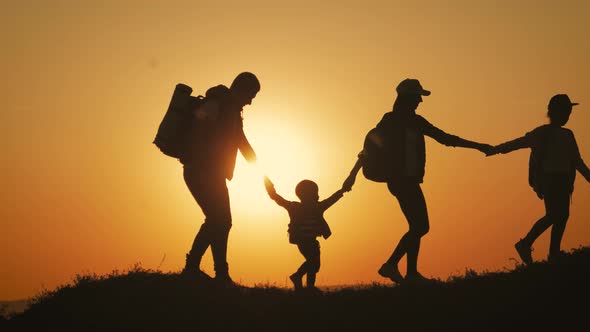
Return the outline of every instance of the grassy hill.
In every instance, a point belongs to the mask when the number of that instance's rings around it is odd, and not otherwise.
[[[517,265],[514,270],[480,273],[469,271],[464,275],[425,285],[382,286],[378,284],[360,287],[353,286],[317,293],[294,292],[287,289],[268,286],[224,288],[212,282],[197,282],[183,278],[177,274],[146,270],[139,267],[123,273],[114,272],[104,276],[77,276],[73,283],[39,295],[33,301],[28,309],[7,319],[0,320],[0,330],[29,331],[44,329],[55,331],[252,331],[319,331],[360,330],[365,331],[388,330],[506,330],[546,328],[572,329],[576,326],[587,326],[588,303],[590,292],[590,247],[583,247],[567,253],[558,263],[539,262],[528,266]]]

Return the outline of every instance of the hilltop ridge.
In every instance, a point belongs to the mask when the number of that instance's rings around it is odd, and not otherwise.
[[[422,285],[385,286],[378,284],[361,287],[351,286],[318,293],[297,293],[287,289],[267,286],[223,288],[211,282],[198,282],[186,279],[177,274],[146,270],[139,267],[123,273],[118,272],[103,276],[77,276],[73,283],[38,295],[24,312],[0,321],[0,328],[8,327],[18,331],[40,327],[58,330],[96,331],[131,330],[151,331],[202,330],[232,331],[240,329],[293,331],[298,330],[347,330],[354,329],[373,330],[405,328],[415,330],[488,330],[522,328],[569,328],[584,323],[590,291],[590,247],[581,247],[566,253],[557,263],[538,262],[528,266],[518,265],[512,270],[478,273],[468,270],[465,275]]]

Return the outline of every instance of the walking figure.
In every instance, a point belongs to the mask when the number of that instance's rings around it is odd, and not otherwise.
[[[227,261],[227,252],[229,232],[232,225],[228,188],[226,182],[232,180],[238,149],[248,162],[255,162],[256,155],[244,133],[242,113],[244,107],[250,104],[260,90],[260,84],[255,74],[244,72],[236,76],[229,88],[222,84],[208,89],[206,98],[212,102],[195,111],[189,134],[189,143],[186,155],[181,160],[184,166],[184,180],[192,195],[205,215],[205,219],[196,236],[190,251],[186,256],[186,263],[182,274],[209,278],[200,268],[201,259],[209,246],[211,247],[215,272],[215,280],[223,284],[233,285]]]
[[[288,226],[289,242],[296,245],[305,259],[304,263],[300,266],[296,272],[290,275],[290,279],[294,286],[295,290],[301,290],[303,287],[302,277],[306,276],[306,289],[315,291],[319,290],[315,287],[316,276],[320,268],[320,246],[317,237],[321,236],[326,240],[331,234],[331,230],[323,215],[325,211],[343,197],[344,189],[339,189],[325,200],[319,201],[318,186],[316,183],[310,180],[303,180],[296,185],[295,192],[300,201],[299,202],[286,200],[276,192],[274,185],[268,177],[265,177],[265,186],[268,194],[278,205],[286,209],[289,215],[290,219]]]
[[[471,141],[449,134],[437,128],[421,116],[416,114],[416,110],[422,101],[424,96],[429,96],[431,92],[424,89],[417,79],[405,79],[399,83],[396,89],[397,95],[392,111],[385,114],[372,132],[371,140],[381,149],[385,158],[387,177],[386,182],[390,193],[397,199],[409,225],[409,229],[402,237],[389,258],[378,271],[381,276],[387,278],[396,283],[409,282],[422,282],[430,280],[418,272],[417,264],[421,238],[429,232],[429,220],[425,198],[420,185],[425,174],[426,153],[424,136],[428,136],[447,146],[460,147],[474,149],[487,153],[492,146]],[[367,151],[363,150],[358,155],[358,159],[342,187],[346,190],[350,190],[354,183],[358,172],[368,158]],[[405,254],[407,261],[407,275],[402,276],[397,265]]]
[[[505,154],[519,149],[530,148],[531,152],[529,159],[529,183],[539,198],[544,201],[545,215],[536,222],[525,236],[515,243],[515,249],[524,263],[529,264],[533,263],[532,252],[532,247],[537,238],[551,226],[551,234],[548,260],[553,262],[561,256],[561,242],[569,216],[571,197],[573,193],[576,171],[580,172],[589,183],[590,181],[590,171],[582,159],[573,132],[569,129],[563,127],[568,121],[573,108],[577,103],[572,103],[568,95],[564,94],[555,94],[548,103],[548,113],[549,123],[536,128],[521,137],[496,146],[489,155],[498,154]]]

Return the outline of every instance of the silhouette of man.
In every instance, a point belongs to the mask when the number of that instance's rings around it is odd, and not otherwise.
[[[523,148],[531,148],[531,154],[529,160],[529,183],[539,198],[544,201],[546,214],[535,223],[525,237],[516,242],[515,249],[524,263],[529,264],[533,262],[532,255],[532,246],[538,237],[550,227],[552,226],[548,259],[553,261],[561,256],[561,242],[569,215],[570,198],[573,192],[577,169],[590,183],[590,171],[582,159],[573,132],[563,127],[568,121],[573,108],[577,103],[572,103],[567,94],[556,94],[549,100],[548,109],[549,124],[540,126],[529,132],[525,136],[506,142],[495,147],[489,155],[500,153],[505,154]]]
[[[227,251],[229,232],[232,225],[229,196],[226,181],[232,180],[238,149],[248,162],[255,162],[256,154],[244,134],[242,113],[243,107],[250,104],[260,90],[260,84],[256,76],[249,72],[243,72],[236,76],[229,88],[223,85],[212,87],[206,93],[207,102],[199,109],[195,111],[189,138],[189,146],[187,154],[181,161],[184,167],[183,175],[187,187],[205,215],[205,219],[194,240],[191,250],[186,256],[186,263],[182,274],[208,278],[207,274],[200,269],[201,258],[210,245],[214,262],[215,280],[225,284],[234,284],[228,272]]]
[[[376,127],[373,140],[385,151],[388,174],[387,186],[391,194],[396,197],[409,225],[409,229],[402,237],[390,257],[377,272],[383,277],[387,278],[396,283],[429,281],[418,272],[417,265],[421,239],[429,230],[429,221],[425,199],[420,185],[423,181],[426,157],[424,135],[428,136],[445,145],[476,149],[485,153],[493,146],[470,141],[448,134],[434,126],[423,117],[416,114],[417,107],[423,101],[422,96],[429,96],[431,92],[423,88],[417,79],[404,79],[396,88],[397,96],[391,112],[386,113]],[[354,183],[358,172],[362,167],[367,151],[361,151],[358,159],[343,185],[344,190],[350,190]],[[398,263],[405,254],[407,259],[407,272],[404,278],[399,271]]]

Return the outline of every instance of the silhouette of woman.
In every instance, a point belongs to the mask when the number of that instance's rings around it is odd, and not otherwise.
[[[572,131],[563,127],[568,121],[573,107],[578,103],[572,103],[566,94],[556,94],[549,100],[548,109],[549,124],[538,127],[521,137],[494,147],[489,155],[501,153],[505,154],[523,148],[531,148],[531,154],[529,160],[529,183],[539,198],[544,201],[546,214],[535,223],[525,237],[516,242],[515,249],[524,263],[529,264],[533,262],[532,255],[532,246],[536,239],[552,225],[548,260],[553,261],[561,255],[561,242],[569,215],[570,200],[577,170],[590,182],[590,171],[582,159],[574,135]]]
[[[383,150],[387,156],[387,162],[388,175],[387,186],[391,194],[396,197],[409,225],[409,229],[402,237],[390,257],[377,272],[383,277],[388,278],[396,283],[429,281],[422,274],[418,272],[417,265],[421,239],[429,230],[429,221],[425,199],[420,185],[423,181],[426,160],[424,135],[428,136],[445,145],[476,149],[485,153],[493,146],[466,140],[456,136],[448,134],[434,126],[421,116],[416,114],[417,107],[423,101],[421,97],[430,95],[430,91],[424,90],[417,79],[404,79],[396,88],[397,96],[391,112],[386,113],[376,127],[374,140]],[[344,190],[350,190],[354,184],[358,171],[362,168],[367,152],[362,150],[358,159],[343,185]],[[404,278],[399,271],[398,263],[405,254],[407,259],[407,272]]]
[[[205,219],[194,240],[191,250],[186,256],[186,264],[183,270],[184,275],[208,278],[207,274],[200,270],[201,258],[210,245],[214,261],[215,279],[224,284],[233,284],[226,259],[229,233],[232,223],[229,196],[226,180],[232,180],[238,148],[247,161],[252,162],[256,161],[256,156],[243,131],[242,111],[244,106],[249,105],[260,89],[260,84],[254,73],[244,72],[236,77],[229,88],[221,84],[208,90],[206,96],[214,106],[204,104],[204,110],[197,110],[192,124],[187,155],[181,160],[184,166],[184,179],[188,188],[205,215]]]

